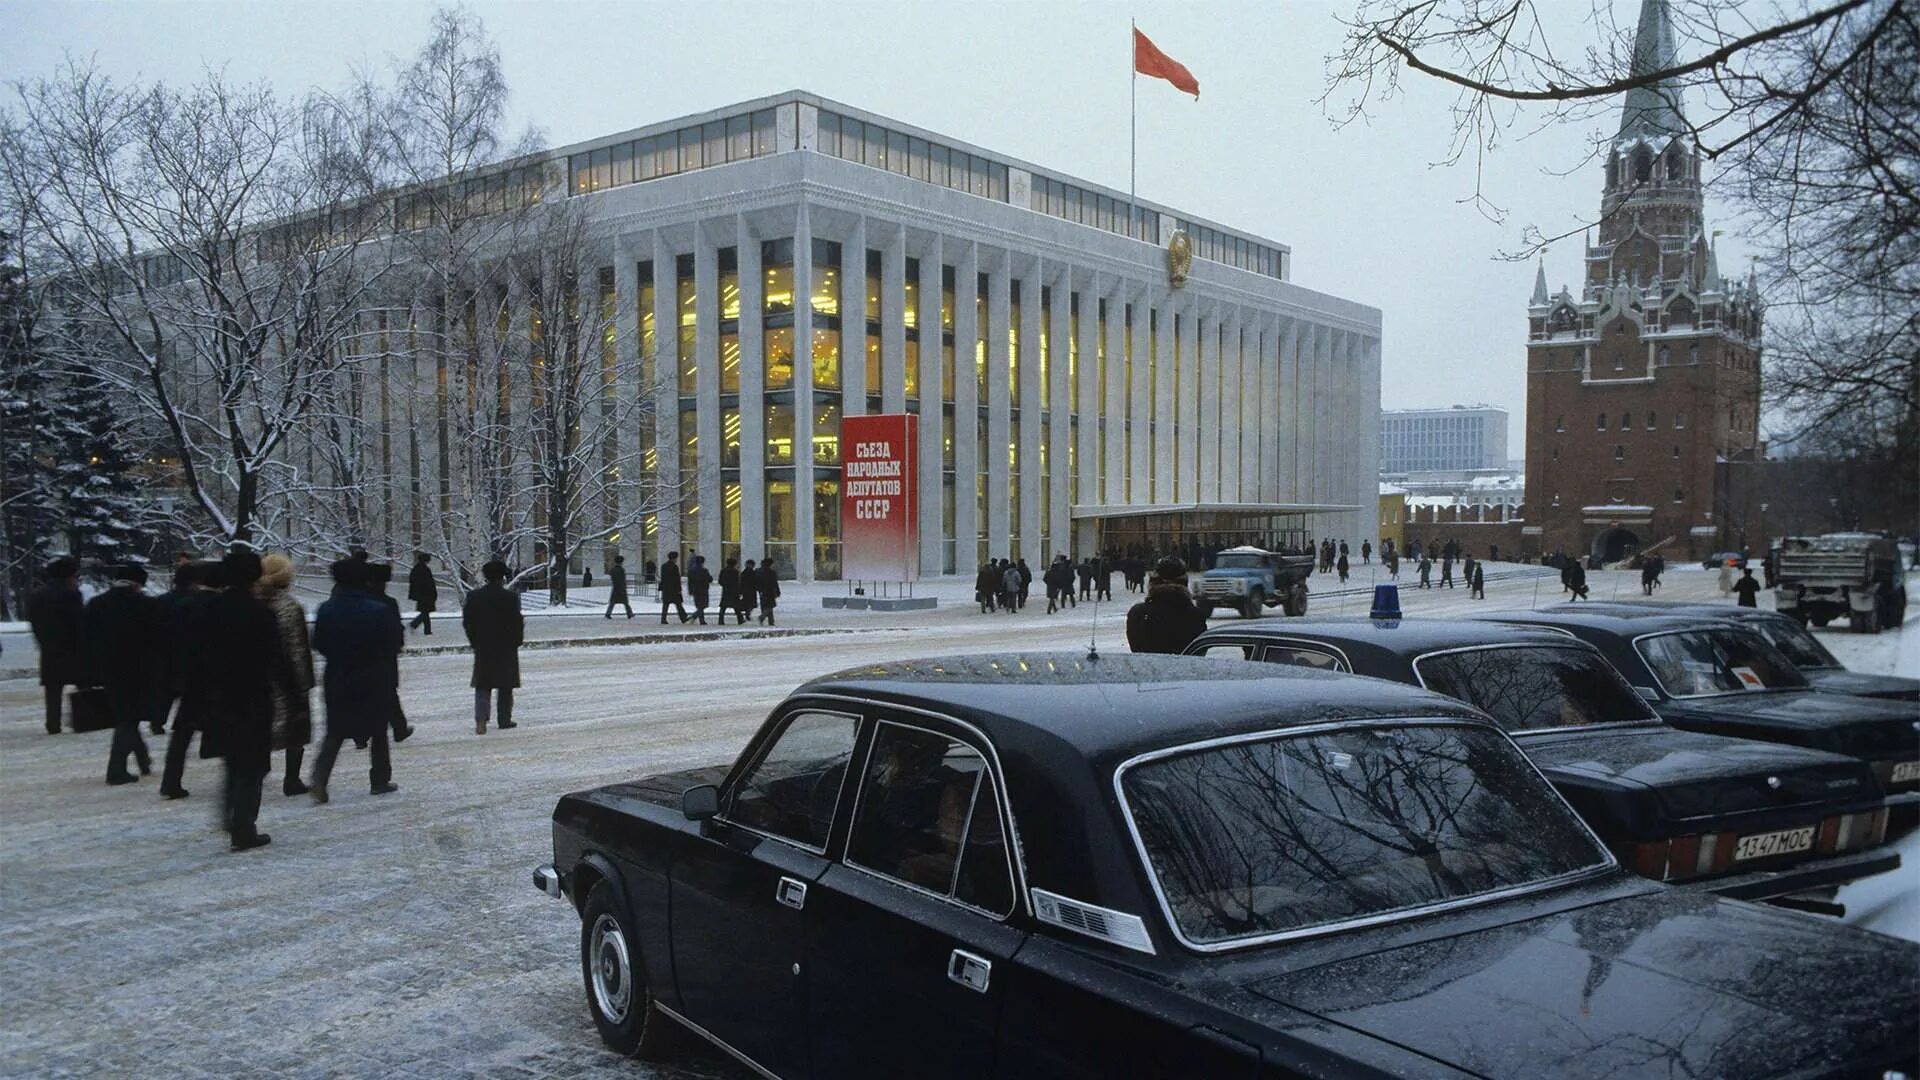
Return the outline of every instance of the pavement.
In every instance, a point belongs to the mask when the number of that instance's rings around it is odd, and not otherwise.
[[[1123,650],[1126,599],[1046,617],[1043,601],[1016,615],[981,615],[970,606],[970,584],[940,582],[942,609],[918,615],[828,614],[791,597],[780,616],[797,633],[765,638],[668,627],[672,640],[583,646],[608,628],[599,617],[552,616],[554,646],[525,652],[516,731],[473,735],[467,656],[426,652],[418,634],[402,662],[403,705],[419,733],[394,751],[396,794],[372,797],[364,784],[365,755],[343,753],[328,806],[282,796],[273,777],[260,821],[274,843],[256,851],[232,854],[212,821],[220,778],[216,763],[190,760],[185,801],[160,801],[155,778],[117,789],[102,783],[108,734],[45,736],[39,723],[40,689],[28,678],[0,683],[0,1077],[569,1077],[662,1080],[745,1076],[734,1064],[708,1051],[671,1066],[641,1066],[603,1049],[582,1001],[576,916],[532,889],[528,871],[551,854],[549,815],[562,792],[730,759],[780,698],[807,677],[887,658],[1022,648]],[[1844,660],[1864,670],[1920,672],[1920,632],[1863,638],[1836,631],[1821,636]],[[1476,602],[1464,591],[1402,591],[1409,618],[1534,605],[1535,581],[1517,576]],[[1919,854],[1910,850],[1903,878],[1882,881],[1854,919],[1914,936]],[[1711,573],[1670,570],[1667,599],[1717,598]],[[1368,581],[1338,597],[1316,578],[1315,613],[1364,611]],[[1637,574],[1592,574],[1595,598],[1637,590]],[[1551,577],[1537,591],[1540,604],[1560,599]]]

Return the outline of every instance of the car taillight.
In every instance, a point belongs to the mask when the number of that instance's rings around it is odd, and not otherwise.
[[[1665,881],[1683,881],[1727,872],[1735,868],[1733,860],[1740,833],[1716,832],[1629,844],[1616,849],[1617,858],[1629,869],[1642,876]],[[1890,811],[1883,807],[1877,810],[1829,816],[1819,823],[1811,850],[1802,850],[1809,857],[1857,851],[1884,843]],[[1763,864],[1769,860],[1757,857],[1754,861]]]

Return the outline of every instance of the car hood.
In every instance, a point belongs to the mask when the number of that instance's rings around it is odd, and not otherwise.
[[[1827,1075],[1874,1071],[1909,1060],[1920,1033],[1920,945],[1796,914],[1664,887],[1653,892],[1244,982],[1243,989],[1271,1001],[1486,1077],[1553,1077]]]
[[[1920,701],[1920,679],[1856,672],[1839,669],[1816,669],[1803,672],[1816,689],[1823,692],[1847,695],[1909,701]]]
[[[1520,746],[1550,777],[1596,781],[1609,786],[1651,788],[1668,814],[1683,818],[1821,804],[1839,805],[1878,798],[1870,769],[1857,759],[1788,745],[1663,728],[1630,728],[1521,738]]]

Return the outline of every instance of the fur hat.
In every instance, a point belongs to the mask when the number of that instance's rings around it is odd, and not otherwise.
[[[261,575],[259,583],[264,587],[284,590],[291,586],[294,576],[294,565],[287,555],[279,553],[270,553],[261,560]]]

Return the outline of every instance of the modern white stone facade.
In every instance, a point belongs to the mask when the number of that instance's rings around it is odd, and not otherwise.
[[[1377,309],[1293,285],[1287,248],[1144,202],[1130,214],[1124,194],[796,91],[561,149],[570,198],[584,200],[597,234],[607,238],[623,341],[682,377],[654,381],[657,469],[686,476],[684,506],[616,545],[634,563],[674,550],[776,561],[800,580],[838,576],[838,417],[876,411],[918,413],[921,573],[970,573],[988,555],[1044,560],[1118,542],[1117,521],[1147,522],[1197,538],[1264,514],[1267,529],[1358,539],[1372,534],[1378,466],[1381,316]],[[1196,255],[1182,286],[1170,281],[1167,243],[1184,229]]]

